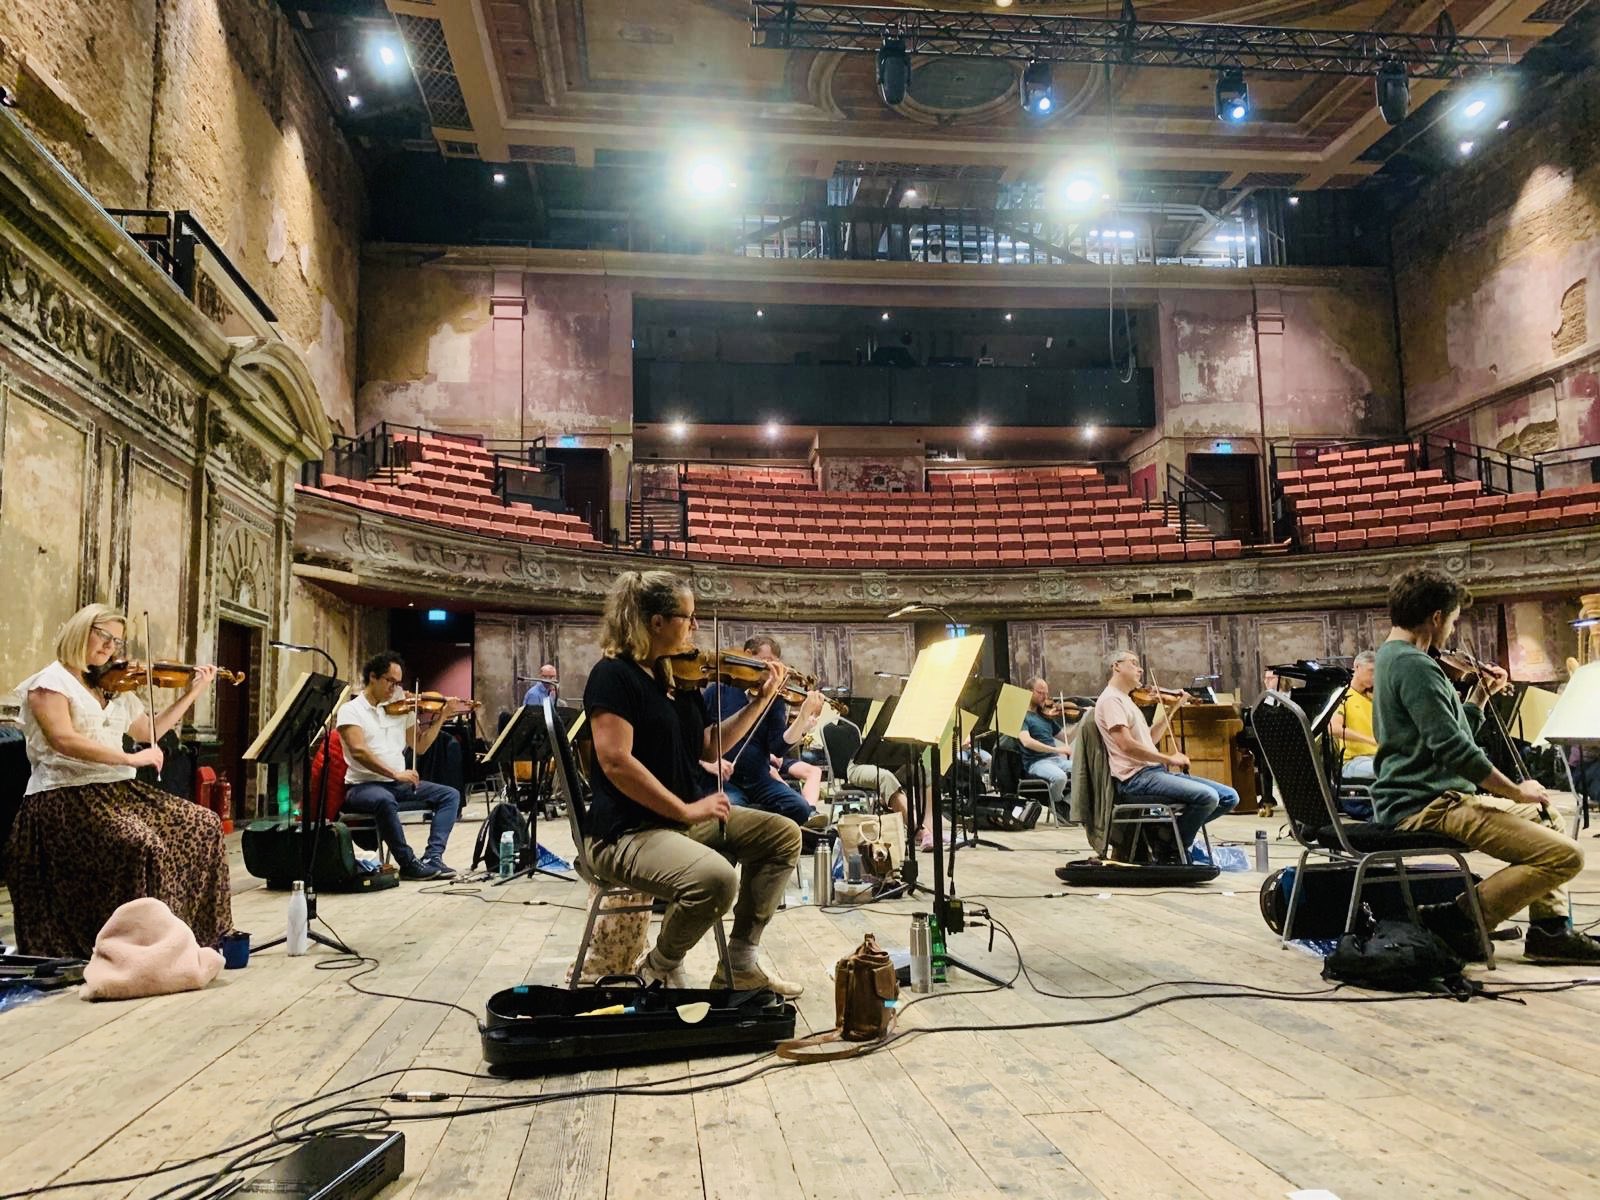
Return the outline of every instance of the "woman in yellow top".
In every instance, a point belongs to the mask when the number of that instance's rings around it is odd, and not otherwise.
[[[1374,728],[1373,694],[1375,685],[1375,652],[1365,651],[1355,657],[1351,687],[1329,725],[1329,732],[1337,740],[1342,752],[1341,779],[1346,782],[1370,784],[1376,777],[1374,757],[1378,748]]]

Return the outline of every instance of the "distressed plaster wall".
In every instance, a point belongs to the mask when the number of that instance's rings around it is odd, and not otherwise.
[[[16,92],[20,119],[103,206],[191,210],[274,310],[282,336],[303,354],[329,417],[348,429],[353,417],[359,250],[364,204],[361,175],[278,5],[268,0],[31,0],[0,5],[0,82]]]
[[[1517,112],[1515,129],[1484,141],[1481,153],[1419,193],[1394,226],[1394,249],[1410,428],[1446,427],[1453,435],[1520,454],[1600,442],[1600,129],[1600,73],[1589,71]]]

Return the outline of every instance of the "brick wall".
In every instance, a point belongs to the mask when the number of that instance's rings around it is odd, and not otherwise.
[[[106,207],[186,208],[194,212],[276,312],[283,333],[305,356],[331,419],[348,428],[353,417],[359,251],[364,202],[360,173],[278,6],[267,0],[30,0],[0,4],[0,82],[16,92],[22,121]]]
[[[1600,441],[1600,194],[1600,72],[1591,71],[1515,110],[1512,130],[1485,139],[1478,155],[1421,190],[1395,224],[1394,241],[1408,424],[1414,428],[1449,423],[1476,442],[1523,453]]]

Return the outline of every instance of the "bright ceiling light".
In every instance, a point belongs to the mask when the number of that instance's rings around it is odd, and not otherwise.
[[[1473,151],[1475,143],[1470,140],[1464,140],[1458,143],[1458,152],[1463,157],[1469,156]]]
[[[1009,312],[1004,314],[1004,320],[1008,322],[1013,321],[1013,314]]]
[[[502,186],[506,183],[507,177],[505,173],[501,171],[495,171],[492,175],[492,180],[495,185]]]
[[[351,94],[346,96],[348,107],[353,110],[360,107],[362,103],[362,99],[359,95]]]
[[[347,67],[340,65],[334,65],[333,72],[337,82],[343,82],[349,77],[350,72]]]
[[[887,311],[883,311],[880,316],[881,321],[888,322],[891,318],[891,314]]]
[[[781,425],[775,421],[770,421],[766,423],[765,430],[766,436],[769,441],[775,440],[781,435]]]
[[[1248,89],[1243,71],[1238,68],[1224,68],[1218,72],[1214,92],[1216,117],[1226,123],[1237,124],[1246,121],[1250,114],[1250,102]]]
[[[1288,197],[1287,203],[1292,207],[1297,207],[1300,202],[1300,197],[1293,195]]]
[[[1077,204],[1085,204],[1092,200],[1097,189],[1094,181],[1084,178],[1069,180],[1065,189],[1065,196],[1070,203]]]
[[[1497,130],[1502,131],[1506,130],[1510,124],[1510,119],[1502,119],[1496,126]]]
[[[908,201],[917,199],[918,193],[916,189],[908,186],[903,193],[903,199]]]
[[[1469,120],[1477,119],[1488,107],[1488,101],[1480,97],[1469,101],[1463,108],[1463,115]]]
[[[755,311],[755,317],[759,319],[764,318],[764,309],[758,307]]]
[[[974,424],[971,428],[971,434],[974,441],[982,442],[987,438],[989,431],[987,424],[981,422]]]
[[[672,422],[669,428],[673,438],[681,440],[687,436],[689,428],[688,423],[680,419]]]
[[[1098,427],[1093,424],[1082,426],[1081,436],[1083,440],[1087,442],[1092,442],[1098,437]]]
[[[1121,240],[1131,240],[1135,238],[1136,234],[1134,230],[1121,230],[1118,235]]]
[[[696,195],[709,198],[726,191],[731,185],[731,175],[726,163],[719,159],[710,157],[703,157],[692,160],[687,166],[684,177],[689,190]]]

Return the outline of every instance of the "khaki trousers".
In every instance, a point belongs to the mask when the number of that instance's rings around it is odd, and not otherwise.
[[[1539,807],[1488,795],[1448,792],[1397,825],[1403,830],[1436,832],[1509,864],[1480,883],[1478,893],[1486,922],[1491,929],[1527,906],[1531,919],[1567,918],[1569,905],[1562,885],[1579,873],[1583,865],[1583,851],[1573,839],[1543,823]]]
[[[669,902],[656,945],[659,956],[674,962],[683,959],[714,922],[733,909],[732,938],[755,944],[781,902],[786,884],[795,871],[801,847],[801,829],[787,817],[750,808],[731,808],[723,833],[716,821],[704,821],[687,829],[649,828],[631,832],[603,845],[588,841],[589,858],[600,877]]]

